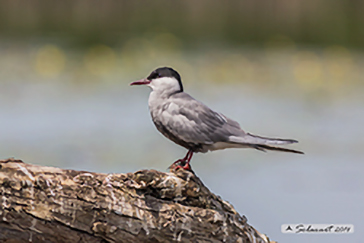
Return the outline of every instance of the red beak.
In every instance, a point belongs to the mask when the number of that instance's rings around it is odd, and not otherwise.
[[[146,85],[150,83],[152,81],[145,79],[141,79],[143,80],[140,80],[130,83],[130,85]]]

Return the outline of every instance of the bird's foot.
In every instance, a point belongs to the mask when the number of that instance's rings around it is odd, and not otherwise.
[[[180,168],[193,172],[189,162],[185,161],[187,160],[180,159],[176,161],[170,166],[169,165],[169,169],[172,171],[175,171]]]
[[[180,168],[193,172],[191,167],[190,165],[190,161],[192,157],[193,153],[193,151],[191,150],[189,150],[185,157],[183,159],[179,159],[172,164],[169,168],[171,171],[175,171]]]

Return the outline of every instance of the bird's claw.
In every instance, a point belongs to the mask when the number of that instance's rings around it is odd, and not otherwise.
[[[190,161],[192,157],[193,153],[193,151],[191,150],[189,150],[185,157],[183,159],[179,159],[172,164],[169,168],[171,171],[175,171],[180,168],[193,172],[191,167],[190,165]]]
[[[185,170],[191,171],[192,173],[192,167],[191,169],[190,163],[182,159],[178,159],[180,160],[175,161],[172,165],[168,167],[171,171],[175,171],[179,169],[180,168],[184,169]]]

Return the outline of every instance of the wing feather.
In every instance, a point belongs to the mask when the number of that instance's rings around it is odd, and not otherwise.
[[[237,131],[242,132],[238,123],[228,118],[223,115],[212,110],[202,103],[196,100],[186,93],[181,92],[171,96],[168,100],[168,105],[164,105],[162,112],[157,116],[153,117],[153,120],[157,119],[169,133],[187,143],[204,145],[202,144],[211,144],[222,141],[228,141],[229,136],[233,134],[236,135]]]

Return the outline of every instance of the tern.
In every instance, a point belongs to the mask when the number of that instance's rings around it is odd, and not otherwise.
[[[303,152],[276,146],[288,144],[297,143],[297,140],[289,139],[271,138],[259,136],[243,131],[238,123],[222,114],[214,111],[204,104],[185,93],[179,73],[170,67],[162,67],[155,70],[146,78],[131,83],[130,85],[148,85],[151,89],[148,104],[152,119],[158,131],[175,143],[187,149],[188,151],[185,157],[174,162],[171,167],[191,170],[190,163],[193,154],[199,152],[205,153],[209,151],[219,150],[229,148],[252,148],[262,151],[271,150],[303,154]]]

